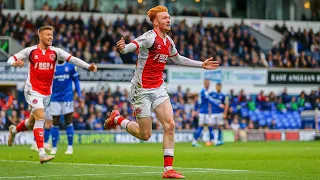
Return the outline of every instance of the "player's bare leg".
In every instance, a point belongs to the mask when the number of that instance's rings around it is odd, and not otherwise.
[[[108,130],[115,127],[117,124],[121,126],[123,128],[127,130],[127,132],[141,140],[147,141],[151,136],[152,132],[152,122],[151,117],[138,118],[137,121],[138,122],[130,121],[128,120],[123,118],[117,110],[114,110],[106,121],[104,125],[106,130]]]
[[[154,110],[156,114],[164,129],[163,143],[164,159],[164,167],[165,171],[162,176],[164,178],[178,178],[180,179],[185,177],[174,170],[172,167],[174,152],[174,139],[175,123],[173,119],[172,107],[168,98],[164,102],[157,106]],[[109,118],[104,123],[105,129],[109,129],[114,128],[117,124],[124,128],[132,135],[142,140],[147,141],[151,137],[152,131],[152,124],[151,117],[146,117],[137,119],[138,123],[128,120],[122,117],[117,110],[113,110]]]
[[[56,157],[48,155],[47,155],[44,148],[44,129],[43,131],[44,123],[45,114],[43,108],[38,108],[33,111],[33,113],[35,121],[33,129],[34,135],[37,145],[39,151],[40,161],[41,164],[48,162],[54,159]]]
[[[11,146],[12,146],[14,142],[15,136],[18,132],[22,132],[27,131],[33,129],[35,119],[34,118],[33,114],[31,114],[29,119],[27,119],[23,121],[19,124],[17,126],[13,125],[9,126],[9,130],[8,145]]]
[[[175,128],[175,122],[173,118],[173,113],[172,106],[168,98],[164,102],[155,107],[154,112],[155,112],[157,117],[161,123],[163,127],[164,132],[163,137],[163,142],[164,162],[164,173],[162,174],[162,178],[172,178],[181,179],[185,178],[184,176],[174,170],[172,166],[173,162],[174,152],[174,148],[175,140],[174,142]]]

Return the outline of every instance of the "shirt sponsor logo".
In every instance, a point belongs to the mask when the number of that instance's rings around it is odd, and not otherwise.
[[[162,63],[166,63],[168,58],[168,55],[164,54],[158,54],[152,59],[154,60],[158,60],[158,62]]]
[[[46,70],[53,69],[53,64],[49,62],[39,62],[35,64],[35,69],[38,68],[40,70]]]

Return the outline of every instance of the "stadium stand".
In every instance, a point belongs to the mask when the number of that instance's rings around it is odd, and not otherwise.
[[[264,95],[262,90],[258,95],[246,95],[243,89],[238,94],[230,93],[231,105],[229,109],[225,129],[231,129],[238,126],[242,129],[257,129],[261,128],[278,129],[299,129],[301,126],[300,112],[304,110],[312,110],[320,106],[320,89],[312,91],[309,95],[302,91],[300,95],[289,95],[285,89],[282,94],[276,95],[272,92],[268,95]],[[130,102],[129,94],[127,89],[121,89],[118,87],[113,93],[110,88],[96,92],[92,91],[82,92],[84,99],[81,99],[75,96],[75,112],[73,116],[75,129],[80,130],[103,130],[103,124],[106,116],[109,116],[111,110],[116,109],[121,111],[126,119],[135,120],[133,111],[133,107]],[[188,129],[193,129],[197,127],[198,123],[198,114],[195,108],[198,100],[198,94],[188,91],[176,91],[178,92],[170,95],[175,117],[177,130]],[[0,130],[6,130],[12,124],[16,124],[26,118],[30,115],[25,102],[16,100],[24,97],[15,98],[11,95],[0,93],[0,110]],[[161,126],[153,115],[153,129],[161,129]],[[21,91],[18,95],[24,95]],[[61,127],[64,128],[62,122]]]
[[[80,6],[76,3],[72,3],[66,1],[64,4],[60,3],[55,7],[50,6],[47,2],[44,3],[42,8],[41,9],[41,10],[48,11],[71,11],[80,12],[101,12],[100,7],[96,6],[91,9],[90,9],[88,4],[84,1]],[[228,14],[227,14],[225,9],[223,8],[219,10],[221,11],[216,11],[212,8],[208,10],[201,12],[198,10],[194,8],[188,9],[188,7],[184,7],[182,11],[179,12],[174,6],[173,10],[172,15],[187,16],[193,16],[214,17],[221,17],[228,18]],[[118,4],[115,4],[112,9],[112,13],[127,14],[140,14],[142,13],[138,11],[137,7],[131,6],[126,7],[128,8],[120,8]]]
[[[293,36],[286,32],[284,40],[268,52],[264,53],[260,48],[256,39],[249,32],[247,26],[242,23],[238,25],[236,23],[231,27],[225,27],[221,24],[209,24],[205,27],[201,21],[189,28],[184,21],[173,23],[172,30],[169,34],[176,44],[179,53],[190,58],[203,61],[207,57],[213,56],[219,61],[221,66],[226,67],[234,66],[247,67],[272,67],[292,68],[305,67],[314,68],[318,67],[319,54],[318,39],[319,33],[314,36],[312,30],[307,37],[313,37],[313,41],[304,42],[304,38],[297,32],[294,36],[302,45],[300,49],[302,51],[299,56],[293,53],[290,43]],[[87,22],[82,21],[81,16],[77,18],[73,17],[69,19],[65,17],[61,19],[57,17],[52,18],[42,15],[32,22],[25,17],[22,17],[18,14],[5,16],[1,13],[0,17],[2,24],[0,31],[0,35],[8,35],[20,41],[22,46],[29,46],[37,41],[36,29],[41,26],[51,24],[56,28],[56,32],[54,42],[56,46],[65,48],[68,51],[89,62],[108,64],[135,64],[137,57],[137,53],[130,53],[126,55],[120,55],[116,50],[115,46],[116,40],[123,36],[128,43],[152,26],[146,20],[140,23],[138,21],[130,26],[126,20],[118,18],[114,23],[108,24],[101,18],[97,21],[92,18]],[[284,28],[280,28],[282,33]]]

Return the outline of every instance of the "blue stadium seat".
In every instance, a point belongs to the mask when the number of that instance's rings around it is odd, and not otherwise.
[[[241,108],[240,112],[242,117],[247,118],[249,116],[249,112],[247,108]]]
[[[262,126],[266,126],[267,124],[266,120],[262,119],[259,119],[259,125]]]
[[[250,121],[251,120],[254,122],[256,122],[258,119],[256,115],[251,115],[250,117]]]
[[[272,121],[272,118],[268,118],[266,119],[267,125],[270,125]]]
[[[276,125],[277,129],[283,129],[283,124],[281,122],[277,122]]]
[[[283,123],[284,130],[285,129],[289,129],[290,125],[288,122],[287,122]]]

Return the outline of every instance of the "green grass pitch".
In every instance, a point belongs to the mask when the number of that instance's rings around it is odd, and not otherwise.
[[[199,179],[203,180],[220,179],[224,180],[239,179],[253,180],[262,179],[275,180],[282,179],[300,179],[320,179],[320,142],[250,142],[248,143],[228,143],[222,146],[216,147],[207,147],[197,148],[193,147],[188,143],[176,144],[174,164],[177,170],[185,175],[187,179]],[[46,164],[40,165],[37,152],[31,151],[29,146],[16,146],[10,147],[4,146],[0,146],[0,179],[73,179],[125,179],[129,180],[134,179],[161,179],[163,161],[161,144],[150,144],[143,143],[139,144],[106,144],[74,145],[74,155],[65,155],[66,145],[60,145],[55,160]]]

